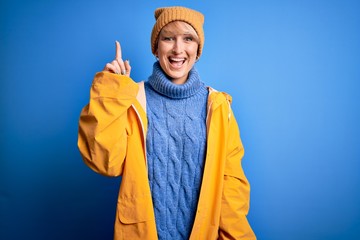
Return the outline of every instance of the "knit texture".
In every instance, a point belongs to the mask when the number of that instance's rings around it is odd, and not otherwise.
[[[197,71],[193,68],[186,83],[182,85],[173,84],[166,76],[157,61],[153,68],[153,73],[145,84],[147,103],[148,128],[147,139],[147,158],[150,187],[152,192],[157,230],[159,239],[165,240],[189,239],[196,212],[202,177],[206,148],[206,110],[208,91],[204,84],[200,81]]]
[[[203,28],[204,20],[204,15],[197,11],[188,8],[182,7],[167,7],[161,8],[156,9],[154,14],[156,21],[153,28],[151,36],[151,43],[152,53],[155,54],[156,48],[156,43],[160,32],[163,27],[169,23],[175,21],[181,21],[185,22],[189,24],[193,27],[197,34],[199,38],[199,44],[197,57],[199,58],[201,55],[205,39],[204,34]]]

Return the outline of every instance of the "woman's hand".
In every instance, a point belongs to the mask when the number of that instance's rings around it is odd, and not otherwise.
[[[103,71],[105,71],[112,72],[112,73],[124,75],[130,77],[131,68],[129,60],[126,60],[125,62],[122,60],[121,47],[119,42],[117,41],[115,42],[116,46],[116,54],[115,58],[111,63],[107,63],[104,68]]]

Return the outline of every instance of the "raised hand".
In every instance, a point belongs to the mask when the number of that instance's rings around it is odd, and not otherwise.
[[[123,61],[122,56],[120,43],[117,41],[115,42],[116,46],[116,50],[115,59],[111,62],[106,64],[103,70],[104,71],[112,72],[112,73],[124,75],[130,77],[131,68],[129,60]]]

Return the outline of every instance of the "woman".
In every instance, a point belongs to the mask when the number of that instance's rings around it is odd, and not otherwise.
[[[184,7],[159,8],[155,12],[156,22],[152,30],[151,41],[152,52],[158,60],[154,64],[152,74],[146,82],[136,83],[130,78],[131,68],[129,61],[122,60],[120,43],[116,42],[116,58],[106,65],[102,72],[96,74],[91,90],[89,103],[82,111],[79,123],[79,135],[78,146],[86,164],[95,171],[106,176],[123,176],[119,192],[114,235],[114,239],[256,239],[246,217],[249,207],[249,195],[250,187],[240,164],[244,153],[236,121],[230,107],[231,97],[205,86],[194,66],[201,55],[204,42],[203,24],[204,18],[201,13]]]

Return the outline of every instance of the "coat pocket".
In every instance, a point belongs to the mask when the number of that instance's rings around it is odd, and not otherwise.
[[[150,220],[154,220],[154,214],[152,206],[151,197],[152,196],[141,196],[143,197],[125,198],[120,198],[118,204],[118,212],[119,220],[124,224],[130,224],[144,222]]]

